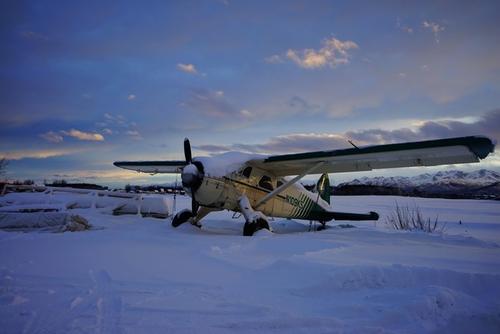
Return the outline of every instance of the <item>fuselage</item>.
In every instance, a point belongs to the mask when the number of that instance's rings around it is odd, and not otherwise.
[[[223,176],[219,176],[211,175],[209,170],[205,175],[202,183],[195,193],[196,199],[200,205],[212,208],[239,211],[238,199],[243,195],[247,196],[253,208],[260,211],[267,216],[289,218],[321,220],[321,212],[329,211],[330,205],[320,197],[318,193],[314,193],[307,190],[299,183],[295,183],[270,199],[270,200],[257,207],[258,202],[265,196],[278,187],[287,182],[285,178],[279,178],[255,167],[251,166],[244,166],[239,169]]]

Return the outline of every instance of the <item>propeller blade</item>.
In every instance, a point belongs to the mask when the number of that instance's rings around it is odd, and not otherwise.
[[[184,153],[186,161],[188,164],[191,163],[192,159],[192,156],[190,143],[188,138],[185,138],[184,143]]]
[[[199,205],[195,198],[195,197],[193,190],[191,195],[192,197],[192,211],[193,217],[196,216],[199,206]]]

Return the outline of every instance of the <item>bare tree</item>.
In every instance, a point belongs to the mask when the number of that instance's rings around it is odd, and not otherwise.
[[[429,218],[424,218],[418,206],[411,208],[409,205],[405,206],[400,206],[396,201],[396,206],[395,210],[392,214],[388,216],[386,222],[396,230],[418,230],[430,233],[436,232],[440,233],[444,232],[446,224],[441,223],[436,215],[434,222]]]
[[[6,174],[6,170],[8,163],[8,162],[5,158],[1,158],[0,161],[0,177],[2,177]]]

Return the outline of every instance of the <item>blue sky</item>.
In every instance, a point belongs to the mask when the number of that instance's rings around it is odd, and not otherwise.
[[[52,179],[57,178],[104,183],[161,182],[170,177],[141,175],[115,168],[111,163],[117,160],[182,159],[182,140],[190,137],[195,155],[207,155],[230,150],[274,154],[348,147],[348,138],[359,145],[377,144],[467,135],[486,135],[496,140],[500,138],[500,7],[499,2],[420,1],[412,2],[388,1],[214,1],[123,1],[119,2],[91,1],[10,1],[2,3],[0,36],[2,43],[0,70],[0,155],[10,160],[7,177],[12,178]],[[496,154],[479,165],[455,167],[467,170],[481,168],[500,170],[500,158]],[[389,172],[403,175],[428,171],[415,168]],[[380,171],[368,175],[380,175],[388,172]]]

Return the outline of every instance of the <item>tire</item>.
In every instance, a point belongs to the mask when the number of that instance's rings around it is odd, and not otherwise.
[[[178,212],[174,217],[171,224],[175,228],[186,222],[193,216],[191,211],[187,210],[183,210],[185,211]]]
[[[250,222],[245,222],[243,232],[243,236],[252,236],[256,230],[256,223]]]
[[[270,228],[268,222],[264,219],[260,218],[255,222],[245,222],[244,228],[243,231],[243,236],[253,236],[253,234],[257,231],[261,229],[266,229],[270,230]]]
[[[269,223],[264,219],[258,219],[257,223],[258,225],[258,226],[257,230],[264,229],[270,230]]]

